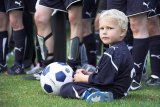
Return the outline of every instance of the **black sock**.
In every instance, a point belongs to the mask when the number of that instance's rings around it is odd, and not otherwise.
[[[2,32],[0,32],[0,64],[5,65],[6,63],[6,57],[8,46],[8,32],[6,31]]]
[[[151,70],[152,72],[151,73],[152,75],[156,75],[156,76],[160,77],[160,35],[152,37],[149,38],[149,44],[150,58]]]
[[[94,35],[95,35],[96,46],[97,56],[101,56],[102,52],[101,53],[102,47],[102,41],[100,39],[98,31],[97,33],[96,31]]]
[[[96,66],[96,43],[94,35],[95,36],[94,34],[91,34],[83,38],[83,42],[85,45],[88,59],[88,63],[94,66]]]
[[[133,43],[133,47],[132,54],[134,62],[134,66],[136,73],[136,75],[134,79],[138,82],[140,83],[142,75],[145,65],[146,57],[148,52],[149,42],[148,38],[144,38],[146,39],[134,39]]]
[[[24,29],[17,31],[13,31],[13,39],[15,43],[15,64],[21,65],[22,67],[22,63],[24,58],[24,53],[26,46],[26,37],[27,37]]]

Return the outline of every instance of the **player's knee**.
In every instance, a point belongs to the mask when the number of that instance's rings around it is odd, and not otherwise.
[[[70,12],[68,18],[69,16],[69,21],[71,25],[75,25],[81,21],[79,17],[75,14]]]
[[[139,15],[130,17],[130,23],[131,29],[134,35],[135,34],[142,33],[143,30],[146,31],[147,27],[146,28],[147,24],[147,17],[146,19],[145,14],[141,15]]]
[[[22,21],[21,21],[18,19],[14,18],[10,18],[10,24],[14,31],[15,30],[19,30],[24,28]]]
[[[23,23],[23,13],[20,11],[11,11],[9,14],[9,18],[10,24],[14,31],[15,30],[19,30],[24,28]]]
[[[149,34],[152,35],[153,33],[153,35],[157,33],[158,32],[159,34],[160,30],[159,32],[160,24],[156,22],[159,22],[159,19],[156,17],[152,17],[154,18],[150,18],[148,21],[148,26],[147,24]]]
[[[38,26],[36,27],[46,25],[49,20],[50,19],[46,17],[42,14],[44,13],[36,12],[34,17],[36,25]]]

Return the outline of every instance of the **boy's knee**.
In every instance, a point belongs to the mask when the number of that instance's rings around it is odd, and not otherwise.
[[[63,97],[67,97],[67,96],[69,92],[69,89],[71,92],[72,88],[71,90],[71,86],[68,82],[68,84],[63,85],[60,90],[60,95]]]

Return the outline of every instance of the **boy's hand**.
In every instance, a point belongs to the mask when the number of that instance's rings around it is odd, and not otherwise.
[[[89,75],[84,75],[88,72],[87,71],[83,69],[78,69],[80,70],[77,70],[75,75],[74,76],[74,81],[77,82],[88,82]]]
[[[86,71],[88,70],[83,69],[79,69],[75,72],[77,73],[81,72],[82,73],[85,75],[89,75],[93,73],[91,72]]]
[[[84,69],[79,69],[75,72],[78,73],[83,73],[84,75],[88,75],[88,71],[87,71]]]

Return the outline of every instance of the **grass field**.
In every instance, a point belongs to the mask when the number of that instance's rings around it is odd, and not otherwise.
[[[41,89],[39,81],[31,80],[24,80],[21,78],[27,75],[13,76],[8,76],[4,74],[0,74],[0,107],[160,107],[160,87],[154,88],[146,87],[144,84],[141,89],[133,92],[130,92],[129,96],[123,99],[112,101],[114,102],[109,103],[105,102],[101,103],[97,103],[89,104],[86,102],[82,100],[70,99],[65,99],[58,96],[54,96],[46,95]],[[12,58],[9,62],[9,66],[11,64],[12,60]],[[151,71],[148,69],[150,68],[148,65],[147,70],[147,71]]]

